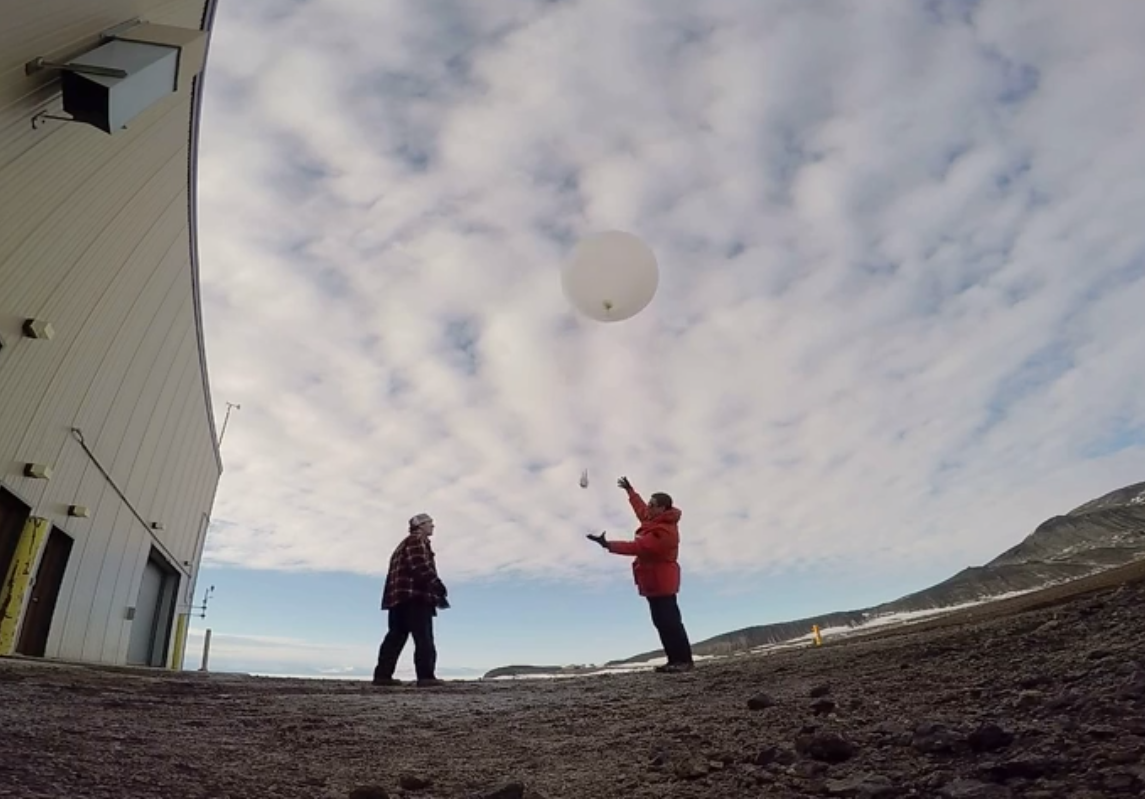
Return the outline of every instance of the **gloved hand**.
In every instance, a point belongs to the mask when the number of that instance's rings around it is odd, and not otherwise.
[[[618,479],[617,483],[618,487],[627,491],[632,489],[632,486],[630,482],[627,477],[622,476]]]
[[[451,606],[447,599],[443,596],[438,599],[436,606],[439,609],[449,609]]]
[[[599,535],[595,535],[589,534],[585,537],[595,542],[603,548],[608,548],[608,543],[606,539],[606,532],[602,531]]]

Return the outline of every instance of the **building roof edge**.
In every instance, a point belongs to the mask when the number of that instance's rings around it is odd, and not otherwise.
[[[188,158],[188,194],[190,257],[194,316],[207,416],[216,461],[221,475],[223,467],[216,422],[213,407],[206,355],[203,327],[199,269],[197,180],[199,136],[204,81],[209,55],[212,29],[218,0],[205,0],[201,29],[207,32],[206,53],[203,66],[193,82],[190,110],[190,122]]]

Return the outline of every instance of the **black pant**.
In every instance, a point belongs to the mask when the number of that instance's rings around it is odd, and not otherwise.
[[[388,616],[388,631],[379,648],[378,659],[374,674],[374,681],[392,679],[399,659],[409,637],[414,637],[414,662],[417,680],[434,679],[437,655],[434,638],[433,621],[435,610],[434,605],[424,602],[410,601],[390,609]]]
[[[689,664],[693,662],[691,647],[682,619],[676,596],[648,597],[652,620],[656,628],[669,664]]]

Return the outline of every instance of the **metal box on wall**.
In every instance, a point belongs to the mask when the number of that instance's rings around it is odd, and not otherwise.
[[[61,77],[64,110],[75,119],[110,133],[121,130],[135,118],[156,103],[183,89],[189,88],[192,79],[202,68],[205,56],[206,37],[204,31],[141,23],[115,35],[98,47],[68,61]]]
[[[177,47],[112,40],[66,64],[79,69],[93,67],[120,71],[123,77],[67,70],[62,73],[61,82],[64,110],[75,119],[110,133],[120,130],[141,113],[157,102],[171,95],[175,91],[179,52]]]

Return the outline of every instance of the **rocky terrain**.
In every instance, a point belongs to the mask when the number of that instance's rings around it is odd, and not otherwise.
[[[967,568],[939,584],[886,603],[861,610],[843,611],[781,623],[753,626],[721,634],[693,644],[695,654],[720,657],[805,636],[814,623],[823,629],[853,628],[875,617],[952,607],[1017,592],[1029,591],[1069,581],[1145,558],[1145,482],[1118,489],[1062,515],[1046,520],[1021,542],[983,566]],[[582,670],[556,666],[511,666],[500,667],[485,674],[486,678],[540,674],[575,673]],[[659,649],[605,664],[611,666],[641,663],[663,655]]]
[[[0,797],[100,797],[378,799],[551,799],[787,797],[935,797],[939,799],[1093,799],[1145,794],[1145,561],[1072,584],[906,629],[809,648],[714,661],[687,675],[623,674],[562,680],[457,683],[437,689],[375,689],[360,683],[156,674],[0,660]]]

